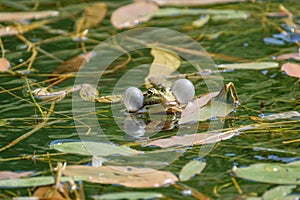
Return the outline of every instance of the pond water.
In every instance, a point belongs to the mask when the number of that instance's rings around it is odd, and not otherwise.
[[[203,172],[190,180],[177,184],[192,187],[212,199],[242,199],[248,196],[260,196],[267,190],[275,186],[274,184],[262,183],[235,178],[242,191],[238,190],[232,177],[231,170],[233,166],[241,167],[256,163],[274,162],[287,163],[300,159],[299,142],[283,143],[299,138],[299,118],[274,121],[258,128],[242,132],[238,135],[229,139],[216,143],[207,155],[202,158],[207,164]],[[251,14],[247,20],[228,20],[212,21],[200,28],[195,28],[190,23],[200,16],[182,16],[154,18],[147,22],[143,23],[138,27],[163,27],[181,32],[196,40],[207,52],[214,54],[213,59],[216,64],[232,63],[245,61],[249,62],[260,61],[274,61],[272,56],[287,53],[298,52],[298,44],[288,43],[284,45],[268,45],[264,43],[263,39],[279,33],[278,29],[284,22],[283,18],[266,18],[266,12],[278,12],[278,6],[282,4],[299,19],[300,3],[296,0],[286,1],[258,1],[254,3],[249,2],[213,5],[204,8],[245,10]],[[49,9],[69,13],[58,21],[52,22],[46,27],[38,28],[23,34],[30,41],[37,44],[41,50],[36,57],[32,67],[38,71],[27,75],[16,76],[5,73],[0,74],[0,111],[0,146],[3,147],[22,135],[33,129],[38,123],[42,122],[41,115],[29,94],[26,81],[31,84],[46,80],[48,76],[60,64],[59,60],[67,60],[81,53],[82,49],[79,42],[74,42],[69,35],[62,35],[57,39],[57,34],[51,34],[49,28],[62,30],[69,33],[74,31],[74,25],[80,9],[85,5],[83,1],[56,2],[45,0],[41,0],[37,10]],[[289,77],[277,68],[257,70],[229,70],[221,73],[224,83],[233,82],[239,98],[240,104],[235,113],[226,118],[225,128],[230,127],[236,127],[264,123],[258,118],[263,115],[300,110],[300,83],[298,78]],[[49,122],[52,122],[10,148],[0,152],[0,171],[35,171],[44,174],[50,174],[50,165],[56,166],[56,162],[68,162],[68,165],[77,164],[86,164],[90,163],[90,157],[71,154],[57,155],[58,151],[51,149],[48,145],[53,141],[59,139],[79,139],[73,118],[72,105],[72,94],[54,105],[54,113],[50,115]],[[164,194],[167,199],[196,199],[173,186],[159,188],[141,189],[130,188],[114,185],[105,185],[88,183],[84,182],[84,191],[87,200],[93,195],[115,192],[132,191],[155,191]],[[98,85],[100,96],[109,95],[115,86],[116,82],[127,72],[138,65],[151,63],[153,59],[149,49],[132,52],[130,62],[126,67],[103,77]],[[102,1],[108,5],[108,15],[99,26],[89,30],[85,44],[86,50],[91,50],[100,42],[122,31],[114,28],[110,23],[109,17],[114,10],[131,1]],[[119,127],[114,120],[110,104],[95,103],[97,119],[108,139],[117,144],[130,144],[126,139],[124,133]],[[30,57],[31,53],[24,48],[24,44],[15,36],[6,36],[1,38],[6,51],[5,57],[10,60],[12,66],[17,65]],[[178,174],[183,166],[189,161],[200,158],[201,145],[185,148],[185,153],[162,170]],[[21,11],[33,9],[33,1],[21,0],[17,4],[3,1],[0,6],[4,11]],[[31,189],[27,190],[22,188],[12,189],[6,188],[1,190],[2,197],[21,196],[28,196]],[[207,92],[205,84],[199,79],[192,79],[197,95]],[[74,79],[70,79],[52,87],[56,90],[63,89],[73,85]],[[176,135],[178,128],[168,131],[164,131],[153,136],[155,138]],[[193,71],[188,63],[183,63],[179,71],[184,74]],[[47,87],[46,82],[39,85],[31,85],[32,90],[41,87]],[[50,107],[50,103],[39,102],[43,110]],[[145,148],[139,145],[132,145],[134,149],[144,150]],[[199,126],[199,131],[207,126],[206,122]],[[55,60],[46,54],[52,54]],[[280,61],[280,66],[287,61]],[[123,109],[118,115],[123,116]],[[125,57],[119,62],[124,62]]]

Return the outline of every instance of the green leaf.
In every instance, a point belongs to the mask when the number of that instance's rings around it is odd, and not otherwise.
[[[247,69],[260,70],[264,69],[275,68],[279,66],[280,65],[276,62],[253,62],[249,63],[242,63],[228,64],[224,64],[218,65],[219,68],[230,69]]]
[[[11,187],[15,188],[28,187],[34,187],[46,185],[50,185],[55,183],[55,178],[51,176],[45,176],[41,177],[32,177],[26,178],[8,179],[0,180],[0,188],[6,188]],[[61,180],[63,182],[69,181],[69,177],[62,177]],[[83,180],[82,178],[78,177],[74,180],[80,181],[78,180]]]
[[[278,186],[267,191],[263,194],[263,200],[290,200],[299,199],[300,197],[300,195],[293,194],[291,195],[292,190],[296,188],[298,186],[294,185],[289,185],[287,186]]]
[[[109,200],[126,199],[133,200],[144,199],[148,199],[161,198],[164,196],[160,193],[150,192],[120,192],[116,193],[113,193],[105,194],[97,196],[93,196],[93,199],[98,200]]]
[[[6,187],[32,187],[37,186],[54,184],[55,180],[54,177],[50,176],[46,176],[44,177],[36,177],[24,178],[12,179],[8,179],[0,180],[0,186],[1,188]]]
[[[300,184],[300,161],[299,161],[287,164],[271,163],[264,163],[254,164],[244,168],[240,168],[234,167],[231,171],[238,177],[255,181],[260,182],[278,184]]]
[[[181,181],[185,181],[188,180],[194,176],[194,175],[199,174],[202,172],[206,165],[206,163],[202,161],[193,160],[186,164],[182,169],[179,175],[179,177]]]
[[[188,15],[201,15],[206,14],[211,15],[212,19],[214,19],[214,15],[216,15],[216,20],[220,20],[221,18],[222,15],[224,17],[222,18],[228,19],[228,16],[230,16],[230,19],[244,19],[248,18],[249,14],[248,12],[239,10],[221,9],[217,10],[218,9],[189,9],[171,8],[162,8],[160,9],[154,13],[154,17],[170,17]]]
[[[125,146],[119,146],[111,144],[96,142],[89,142],[85,141],[87,142],[64,142],[53,144],[50,145],[50,147],[59,151],[66,153],[78,154],[85,155],[89,155],[106,156],[119,154],[120,155],[124,155],[126,156],[138,154],[143,152],[135,150]]]

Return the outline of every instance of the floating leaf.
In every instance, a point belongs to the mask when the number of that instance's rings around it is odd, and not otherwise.
[[[126,199],[131,200],[148,199],[152,199],[161,198],[164,196],[160,193],[152,192],[120,192],[116,193],[113,193],[105,194],[97,196],[93,196],[93,199],[98,200],[111,200]]]
[[[299,185],[300,183],[299,175],[300,171],[300,161],[296,161],[288,164],[272,163],[264,163],[254,164],[247,167],[242,168],[233,167],[232,172],[238,177],[254,181],[267,183],[280,184],[295,184]]]
[[[293,53],[283,54],[276,57],[276,60],[285,60],[292,59],[298,61],[300,61],[300,54],[298,51],[297,53]]]
[[[34,177],[28,178],[12,179],[0,180],[0,186],[1,188],[6,187],[32,187],[36,186],[49,185],[54,183],[55,181],[54,177],[46,176],[44,177]]]
[[[202,161],[194,160],[186,164],[182,169],[179,175],[179,177],[181,181],[185,181],[188,180],[194,176],[194,175],[199,174],[202,172],[206,165],[206,163]]]
[[[299,64],[291,63],[285,63],[281,68],[281,70],[285,72],[288,75],[294,77],[300,78],[300,66]]]
[[[141,167],[148,167],[158,169],[168,166],[175,161],[181,156],[182,156],[185,151],[183,150],[179,151],[176,149],[169,149],[167,150],[146,151],[142,154],[140,154],[129,156],[114,156],[106,157],[107,159],[97,156],[93,156],[92,165],[93,166],[101,166],[103,162],[110,165],[117,165],[118,163],[122,163],[122,165],[127,165]]]
[[[94,55],[94,53],[92,52],[88,52],[90,53],[87,53],[79,55],[67,60],[59,65],[59,66],[51,73],[56,75],[61,74],[66,74],[73,73],[79,71],[79,70],[83,65],[89,61],[89,59],[93,57]],[[48,77],[51,78],[53,77]]]
[[[77,20],[76,24],[76,28],[77,32],[80,32],[86,29],[97,26],[105,17],[107,13],[107,7],[105,3],[95,3],[85,8],[81,18]]]
[[[79,166],[68,166],[63,170],[63,174],[67,176],[78,177],[84,178],[85,176],[85,181],[94,183],[109,184],[116,184],[136,188],[145,188],[166,186],[174,183],[178,180],[176,176],[170,172],[161,171],[149,168],[138,168],[130,166],[103,166],[97,167],[87,166],[83,166],[77,165]]]
[[[219,68],[230,69],[247,69],[260,70],[265,69],[274,68],[278,67],[278,63],[274,62],[254,62],[250,63],[244,63],[228,64],[224,64],[218,65]]]
[[[193,15],[191,16],[197,15],[195,16],[202,15],[210,15],[211,19],[214,20],[218,20],[237,19],[246,19],[249,17],[249,13],[245,11],[237,10],[232,10],[226,9],[228,10],[223,9],[217,10],[219,9],[189,9],[171,8],[163,8],[154,13],[155,18],[156,17],[172,17],[176,16]]]
[[[234,110],[233,109],[238,102],[238,99],[233,83],[230,82],[223,87],[219,92],[214,92],[203,96],[191,102],[189,102],[185,109],[182,112],[181,117],[178,122],[180,124],[184,124],[189,122],[198,121],[204,121],[212,118],[213,117],[224,117]]]
[[[209,103],[201,108],[198,108],[194,110],[194,112],[187,114],[181,117],[178,122],[180,124],[184,124],[190,122],[201,121],[205,121],[214,117],[224,117],[226,116],[233,111],[234,107],[233,105],[229,104],[219,101],[211,100]]]
[[[21,21],[33,19],[40,19],[54,16],[58,16],[59,14],[59,12],[57,11],[33,11],[31,12],[1,12],[0,15],[0,22],[9,21]]]
[[[0,179],[14,179],[22,177],[28,176],[33,174],[33,172],[22,172],[18,173],[9,171],[1,171],[0,174]]]
[[[151,1],[156,3],[161,6],[191,6],[204,5],[215,4],[222,3],[220,4],[239,2],[244,2],[248,0],[151,0]]]
[[[145,83],[147,87],[151,87],[149,85],[149,78],[154,77],[158,77],[167,76],[176,71],[179,67],[181,63],[180,57],[175,53],[171,51],[159,48],[152,48],[151,50],[151,54],[154,58],[154,59],[150,67],[149,73],[147,77],[145,79]]]
[[[155,12],[160,8],[154,3],[143,1],[139,2],[137,2],[129,4],[119,8],[112,13],[111,18],[111,22],[114,27],[118,29],[126,28],[130,28],[135,26],[143,22],[150,20],[154,12]]]
[[[3,58],[0,58],[0,72],[3,71],[1,72],[6,71],[11,67],[9,66],[11,66],[9,61],[5,58],[1,57]]]
[[[162,148],[166,148],[174,146],[187,146],[198,145],[214,143],[218,142],[222,140],[226,140],[238,134],[242,131],[251,129],[254,127],[248,126],[244,126],[246,127],[241,127],[237,129],[219,133],[213,132],[215,133],[201,133],[191,134],[179,136],[173,136],[169,138],[164,139],[160,139],[152,141],[146,144],[145,146],[158,146]]]
[[[263,200],[290,200],[299,199],[300,197],[300,195],[298,194],[291,194],[292,190],[296,188],[298,186],[294,185],[289,185],[287,186],[278,186],[267,191],[262,195]]]
[[[276,114],[272,114],[268,115],[262,117],[263,120],[272,120],[283,119],[287,119],[297,117],[299,118],[300,117],[300,113],[296,111],[289,111],[287,112],[280,113]]]
[[[110,156],[108,155],[123,155],[127,156],[142,153],[141,151],[138,151],[125,146],[119,146],[111,144],[96,142],[90,142],[86,141],[82,142],[77,142],[71,141],[69,142],[65,140],[58,140],[51,143],[50,146],[52,148],[65,153],[69,153],[85,155]]]
[[[30,177],[26,178],[8,179],[0,180],[0,188],[8,188],[10,187],[15,188],[30,187],[34,187],[47,185],[51,185],[55,183],[55,177],[49,176],[45,176],[41,177]],[[63,182],[69,181],[71,179],[68,177],[61,177],[60,181]],[[76,181],[84,180],[79,177],[77,178],[73,179]]]

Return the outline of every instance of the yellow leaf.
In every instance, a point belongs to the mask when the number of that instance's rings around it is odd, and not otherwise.
[[[154,58],[154,59],[150,67],[149,73],[147,77],[145,79],[145,84],[148,89],[150,87],[149,78],[156,77],[161,77],[170,75],[178,69],[181,63],[180,57],[175,53],[171,51],[159,48],[152,48],[151,53]]]

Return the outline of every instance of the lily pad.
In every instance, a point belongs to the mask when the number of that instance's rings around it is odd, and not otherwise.
[[[179,175],[180,180],[182,181],[186,181],[193,177],[194,175],[199,174],[202,172],[206,165],[206,163],[202,161],[193,160],[186,164],[182,169]]]
[[[103,143],[97,142],[90,142],[86,141],[82,142],[80,141],[78,142],[62,140],[58,140],[51,143],[50,146],[52,148],[62,152],[67,153],[86,155],[108,156],[111,155],[124,155],[126,156],[138,154],[143,152],[135,150],[125,146],[119,146],[112,144]]]
[[[273,163],[264,163],[254,164],[247,167],[243,167],[237,168],[238,167],[233,167],[232,172],[238,177],[254,181],[267,183],[280,184],[295,184],[299,185],[300,183],[300,176],[299,178],[300,170],[300,161],[298,161],[291,163],[287,164]]]
[[[133,200],[146,199],[150,199],[161,198],[164,196],[160,193],[152,192],[120,192],[116,193],[113,193],[105,194],[97,196],[93,196],[93,199],[98,200],[113,200],[124,199]]]

